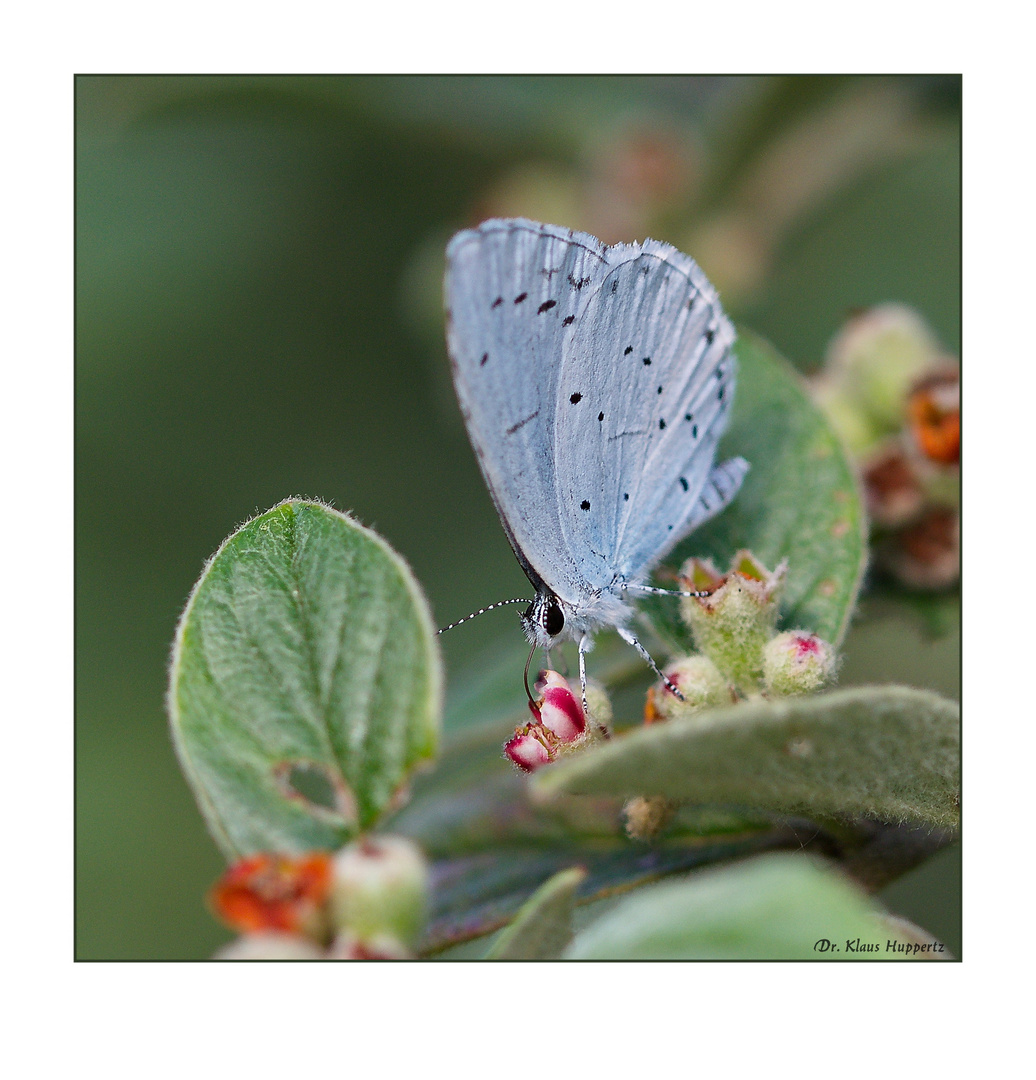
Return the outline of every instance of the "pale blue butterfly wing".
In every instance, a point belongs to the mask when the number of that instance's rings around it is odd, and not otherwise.
[[[525,221],[491,221],[455,236],[447,249],[446,301],[448,346],[460,405],[481,470],[514,549],[524,568],[548,573],[560,581],[579,581],[579,555],[568,548],[557,518],[554,423],[564,344],[586,303],[592,282],[601,280],[607,266],[601,244],[590,237]]]
[[[609,249],[612,265],[578,317],[563,352],[554,437],[559,522],[569,548],[583,553],[582,571],[595,588],[607,587],[615,576],[635,582],[697,524],[721,509],[735,493],[748,466],[738,458],[713,471],[715,448],[726,422],[735,382],[735,362],[730,350],[734,335],[713,290],[695,263],[668,245],[648,241],[643,245],[624,245]]]
[[[568,609],[567,632],[576,637],[596,624],[625,622],[623,585],[640,582],[652,565],[694,526],[720,510],[733,497],[748,466],[738,458],[714,468],[715,446],[724,428],[734,386],[733,331],[704,275],[691,259],[661,242],[606,247],[590,235],[516,219],[494,220],[458,234],[449,244],[446,289],[449,346],[460,404],[479,463],[514,550],[540,595],[545,585]]]

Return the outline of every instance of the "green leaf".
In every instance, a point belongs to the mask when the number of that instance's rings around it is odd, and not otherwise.
[[[405,563],[384,541],[346,515],[316,502],[288,500],[245,524],[226,540],[206,567],[180,620],[174,646],[168,704],[173,736],[182,767],[214,837],[229,859],[260,850],[335,849],[361,830],[372,826],[401,793],[413,770],[437,753],[441,707],[441,669],[431,620],[424,598]]]
[[[887,920],[885,913],[839,875],[824,869],[811,858],[796,854],[772,854],[719,869],[704,870],[684,881],[655,885],[626,900],[577,935],[564,957],[570,959],[744,959],[905,959],[915,954]]]
[[[892,686],[844,689],[823,694],[772,701],[757,700],[635,730],[604,745],[542,769],[532,777],[532,787],[543,796],[563,793],[623,796],[660,795],[702,803],[728,804],[775,812],[839,818],[864,817],[892,823],[911,821],[949,829],[958,825],[959,706],[931,692]]]
[[[485,959],[531,960],[557,959],[572,939],[576,891],[586,877],[586,870],[577,867],[568,869],[556,874],[543,884],[523,906],[512,923],[502,932],[486,955]]]
[[[739,363],[738,381],[729,429],[720,445],[718,460],[741,454],[752,467],[731,506],[679,544],[665,562],[676,568],[689,556],[710,557],[724,573],[737,550],[748,548],[771,569],[787,557],[790,569],[781,596],[781,613],[784,627],[810,630],[834,645],[840,644],[853,609],[867,559],[866,524],[855,476],[840,443],[821,411],[813,404],[800,376],[768,343],[740,328],[736,351]],[[689,650],[692,637],[679,618],[678,606],[672,599],[655,597],[643,605],[657,631],[676,649]],[[659,578],[659,585],[672,588],[672,584]]]
[[[452,738],[434,771],[416,778],[411,800],[384,827],[412,838],[434,860],[430,918],[421,951],[432,955],[506,926],[545,879],[578,863],[588,874],[580,890],[580,904],[693,868],[780,847],[799,849],[810,841],[826,842],[814,824],[774,822],[769,815],[733,813],[716,808],[682,808],[662,839],[651,845],[631,842],[625,834],[619,799],[573,797],[554,799],[547,805],[530,804],[527,779],[504,760],[501,747],[508,731],[494,727]]]

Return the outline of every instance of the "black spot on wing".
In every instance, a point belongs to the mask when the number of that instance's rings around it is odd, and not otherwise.
[[[590,507],[590,504],[588,500],[583,500],[580,504],[580,508],[585,511],[589,511]]]
[[[563,320],[562,325],[567,326],[575,321],[575,315],[569,315]]]
[[[498,296],[491,306],[491,309],[494,309],[502,304],[503,300],[502,296]]]
[[[527,292],[522,292],[515,298],[514,303],[516,305],[521,303],[527,298],[528,294]]]
[[[684,492],[687,492],[689,488],[689,484],[685,477],[680,476],[679,480]]]
[[[633,346],[629,344],[624,351],[624,356],[629,354],[633,352]]]
[[[714,327],[711,327],[706,330],[705,337],[707,343],[710,344],[713,342],[715,335],[716,331]]]
[[[541,314],[556,306],[557,301],[553,300],[549,300],[542,303],[537,310],[537,314]]]
[[[605,415],[603,411],[599,413],[598,418],[598,422],[603,421]]]
[[[628,501],[629,499],[629,495],[628,493],[624,493],[624,501]]]
[[[570,403],[574,404],[578,403],[582,397],[581,393],[577,392],[570,395]]]
[[[488,353],[484,353],[481,358],[480,362],[480,366],[484,366],[488,360]]]
[[[642,361],[644,366],[650,366],[652,361],[650,357],[644,357]]]
[[[577,279],[570,273],[567,280],[577,291],[580,290],[590,283],[591,279],[589,276]]]
[[[659,429],[663,431],[666,427],[666,423],[664,419],[660,417],[659,422]]]

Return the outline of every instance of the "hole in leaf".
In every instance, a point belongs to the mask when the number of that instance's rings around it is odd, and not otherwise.
[[[320,763],[304,760],[280,762],[274,769],[276,779],[286,797],[303,802],[311,811],[322,815],[331,814],[355,821],[357,809],[354,796],[341,777]]]

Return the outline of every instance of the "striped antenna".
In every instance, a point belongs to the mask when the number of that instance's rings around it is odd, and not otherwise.
[[[441,634],[472,619],[493,609],[517,603],[530,604],[532,601],[522,598],[515,598],[503,601],[497,602],[470,614],[457,621],[437,630],[437,634]]]

